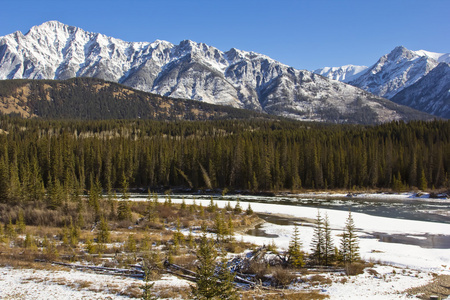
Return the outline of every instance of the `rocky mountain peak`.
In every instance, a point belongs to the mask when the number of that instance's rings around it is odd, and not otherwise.
[[[0,79],[66,79],[76,77],[91,77],[120,83],[136,89],[172,97],[198,100],[203,102],[257,110],[303,120],[370,123],[405,118],[400,108],[387,104],[385,100],[354,87],[319,76],[315,76],[310,72],[297,70],[258,53],[232,49],[225,53],[214,47],[201,43],[185,40],[176,45],[164,41],[146,42],[127,42],[97,33],[91,33],[53,20],[32,28],[23,38],[19,35],[0,38]]]

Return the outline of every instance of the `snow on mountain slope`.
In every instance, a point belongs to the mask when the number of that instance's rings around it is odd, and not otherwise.
[[[380,58],[377,63],[372,66],[362,75],[349,83],[375,94],[389,99],[403,89],[413,84],[437,66],[438,62],[431,57],[419,55],[401,46],[395,48],[392,52]]]
[[[430,57],[440,63],[443,62],[450,63],[450,53],[437,53],[424,50],[419,50],[417,51],[412,51],[415,53],[420,56]]]
[[[319,69],[312,71],[315,73],[331,79],[336,80],[347,83],[359,77],[359,76],[369,67],[365,66],[346,65],[341,67],[327,67]]]
[[[437,53],[423,50],[411,51],[401,46],[396,48],[390,53],[385,55],[379,59],[377,63],[368,68],[349,65],[341,67],[324,68],[313,71],[326,77],[348,83],[377,95],[390,99],[397,103],[416,109],[442,117],[447,116],[445,99],[448,99],[448,92],[442,87],[450,84],[449,78],[441,72],[437,72],[432,76],[434,80],[426,80],[427,84],[414,85],[418,82],[441,63],[450,63],[450,53]],[[397,97],[397,95],[410,86],[415,86],[415,88],[409,90],[409,92]],[[407,93],[409,100],[404,98]]]
[[[0,38],[0,79],[66,79],[74,77],[92,77],[121,83],[133,88],[166,96],[198,100],[210,103],[257,110],[298,119],[323,121],[376,123],[396,119],[408,119],[410,112],[383,99],[351,86],[319,76],[305,70],[296,70],[261,54],[234,49],[224,52],[205,44],[186,40],[177,45],[164,41],[134,43],[120,40],[97,33],[92,33],[54,21],[33,27],[26,35],[17,32]],[[419,118],[428,118],[424,115]]]
[[[450,119],[450,65],[444,62],[440,64],[426,75],[414,84],[404,89],[393,97],[391,101],[404,105],[444,118]]]

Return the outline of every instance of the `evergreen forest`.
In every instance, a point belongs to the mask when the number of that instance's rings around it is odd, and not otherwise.
[[[298,191],[304,189],[391,189],[397,191],[405,189],[449,189],[450,153],[450,122],[440,120],[432,121],[394,122],[375,126],[315,124],[284,120],[266,120],[262,119],[244,120],[188,121],[115,120],[89,121],[72,121],[25,119],[2,115],[0,122],[0,202],[12,203],[34,201],[46,201],[52,207],[57,207],[73,195],[81,195],[94,188],[100,189],[107,193],[126,188],[138,188],[148,190],[183,188],[193,191],[201,189],[258,192]]]

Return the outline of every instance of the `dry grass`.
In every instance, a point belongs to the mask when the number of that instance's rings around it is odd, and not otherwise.
[[[278,291],[276,292],[259,290],[252,290],[241,293],[241,300],[314,300],[318,300],[330,298],[328,296],[319,293],[315,291],[301,292],[294,292],[284,291],[282,292]]]
[[[367,270],[368,274],[369,274],[373,276],[379,276],[379,274],[376,270],[372,269],[369,269]]]
[[[367,267],[371,267],[374,265],[370,264],[366,264],[365,262],[353,262],[355,263],[350,263],[345,265],[344,268],[345,271],[348,276],[351,276],[360,274],[364,273],[364,269]]]
[[[430,296],[433,295],[440,297],[439,299],[444,299],[450,295],[450,275],[437,275],[433,281],[426,285],[409,289],[405,292],[409,295],[414,295],[421,299],[430,299]]]
[[[155,289],[154,294],[158,296],[158,298],[169,299],[175,299],[179,298],[184,299],[191,299],[191,290],[190,288],[178,287],[164,286],[160,286],[162,287],[155,287]]]
[[[328,285],[332,283],[332,281],[331,279],[326,277],[322,275],[316,274],[317,275],[313,275],[309,280],[312,286],[323,285]]]
[[[25,233],[32,237],[34,244],[25,248],[24,235],[0,241],[0,266],[11,266],[17,268],[26,268],[52,270],[69,270],[69,268],[51,265],[35,259],[43,259],[50,262],[55,260],[73,263],[80,261],[87,262],[94,265],[129,268],[129,265],[146,261],[153,269],[150,279],[157,280],[161,278],[160,269],[169,249],[171,252],[174,237],[173,230],[179,217],[182,227],[191,227],[200,228],[201,224],[205,221],[209,228],[213,228],[215,215],[204,207],[204,215],[200,217],[200,210],[195,210],[192,214],[191,209],[181,210],[179,205],[165,205],[160,203],[157,208],[158,218],[151,222],[145,219],[147,203],[132,203],[133,220],[123,221],[108,219],[110,238],[111,244],[100,245],[95,242],[97,235],[97,228],[94,221],[95,216],[87,206],[87,202],[84,200],[82,215],[84,220],[84,226],[79,229],[78,243],[70,244],[67,240],[70,223],[74,224],[76,213],[76,203],[70,202],[65,210],[61,209],[51,210],[45,207],[44,203],[20,207],[24,212],[25,220],[27,224]],[[92,282],[87,280],[68,281],[62,278],[51,279],[47,278],[30,277],[23,280],[38,282],[48,281],[54,284],[67,286],[75,290],[85,290],[139,298],[141,294],[140,284],[136,284],[125,287],[115,284],[105,283],[100,287]],[[195,271],[196,257],[187,246],[186,239],[173,256],[174,263]],[[155,287],[155,295],[161,298],[177,298],[190,299],[190,289],[170,286]],[[0,204],[0,222],[11,219],[14,223],[18,216],[19,206]],[[260,221],[256,215],[250,216],[240,214],[232,216],[235,229]],[[247,243],[233,241],[222,244],[222,248],[230,252],[239,253],[253,246]],[[296,277],[289,275],[289,271],[273,269],[277,285],[286,285]],[[131,252],[127,250],[126,243],[130,235],[133,235],[136,245],[136,251]],[[88,254],[87,247],[89,240],[95,249]],[[100,207],[106,207],[105,212],[109,211],[106,201],[102,201]],[[261,269],[261,277],[268,272]],[[197,243],[201,240],[197,237],[193,243]],[[225,213],[231,216],[230,212]]]

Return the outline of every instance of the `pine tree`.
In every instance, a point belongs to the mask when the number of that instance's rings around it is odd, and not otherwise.
[[[225,260],[221,263],[217,276],[215,276],[217,252],[212,242],[206,237],[206,233],[203,233],[197,253],[197,256],[199,263],[197,267],[197,285],[192,288],[192,294],[194,299],[228,299],[233,300],[238,299],[233,283],[234,278],[234,274],[230,272],[226,266]]]
[[[224,240],[227,232],[223,216],[221,213],[216,213],[215,217],[214,228],[214,229],[216,233],[216,239],[218,243],[222,243]]]
[[[333,261],[334,255],[334,249],[335,249],[333,240],[331,234],[331,229],[329,223],[328,215],[326,212],[323,224],[324,240],[324,244],[323,261],[324,265],[328,265]]]
[[[238,197],[236,203],[234,210],[234,214],[238,214],[242,213],[242,209],[240,204],[240,200]]]
[[[288,263],[294,267],[298,268],[299,267],[303,267],[304,265],[303,253],[301,250],[301,246],[302,244],[300,238],[298,226],[295,223],[292,239],[291,239],[288,251]]]
[[[97,242],[100,244],[108,243],[110,239],[110,234],[107,222],[106,221],[103,217],[101,217],[99,222],[99,226],[97,234]]]
[[[123,200],[118,202],[117,215],[118,220],[131,220],[132,218],[131,208],[130,208],[127,200]]]
[[[139,288],[142,290],[142,294],[141,299],[144,300],[156,300],[159,298],[155,296],[154,296],[152,292],[155,283],[150,283],[150,277],[151,271],[147,264],[144,263],[142,269],[144,272],[144,279],[143,277],[144,284]]]
[[[233,241],[234,232],[234,228],[233,221],[231,216],[229,216],[228,220],[227,229],[228,235],[228,239],[229,241]]]
[[[422,169],[421,174],[419,181],[419,186],[418,188],[423,191],[427,189],[428,185],[427,179],[426,178],[424,169]]]
[[[3,160],[4,159],[0,159],[0,203],[7,203],[9,200],[9,177],[7,165]]]
[[[235,286],[233,282],[236,275],[227,268],[227,264],[225,260],[222,260],[222,261],[219,267],[218,275],[218,279],[220,283],[220,284],[217,285],[218,291],[218,299],[224,299],[235,300],[239,299],[239,295],[237,294]]]
[[[180,209],[183,213],[187,208],[187,206],[185,202],[184,196],[183,195],[181,206],[180,204]]]
[[[211,213],[215,213],[216,211],[216,207],[214,201],[213,202],[213,197],[211,197],[210,200],[210,202],[207,208],[207,211]]]
[[[137,250],[136,240],[133,234],[129,234],[128,237],[126,244],[126,250],[131,253],[135,253]]]
[[[173,232],[173,236],[174,250],[175,252],[179,252],[178,251],[183,242],[184,238],[184,236],[182,232],[181,231],[181,224],[180,219],[181,218],[177,217],[176,227],[176,231]]]
[[[15,238],[17,236],[14,225],[12,224],[12,220],[10,217],[9,220],[8,224],[5,224],[5,233],[8,238]]]
[[[98,178],[97,178],[94,183],[93,175],[91,173],[90,186],[89,197],[88,202],[89,206],[93,209],[94,217],[95,215],[95,219],[97,222],[100,218],[100,202],[99,202],[102,196],[102,190],[100,182]]]
[[[249,202],[248,207],[246,211],[246,214],[250,216],[251,214],[252,216],[254,212],[253,211]]]
[[[71,246],[75,246],[79,243],[78,242],[80,235],[80,230],[76,223],[75,226],[72,221],[71,219],[71,221],[69,231],[70,238],[70,242],[69,240]]]
[[[17,221],[16,219],[16,232],[20,234],[25,233],[26,227],[23,211],[22,209],[19,209]]]
[[[324,239],[323,220],[320,214],[320,212],[318,209],[316,220],[316,227],[314,228],[314,232],[312,240],[312,245],[311,249],[312,253],[312,256],[318,264],[323,264],[324,246],[325,242]]]
[[[188,245],[189,249],[194,249],[195,245],[194,244],[194,238],[192,232],[192,228],[190,228],[189,234],[187,240]]]
[[[35,249],[36,247],[36,243],[34,238],[28,233],[27,232],[24,242],[24,247],[29,249],[32,248],[30,249]]]
[[[195,299],[212,299],[218,296],[217,286],[218,286],[216,277],[214,276],[215,270],[215,261],[217,257],[217,252],[214,247],[212,242],[208,239],[205,232],[204,232],[201,238],[199,247],[197,253],[197,258],[199,263],[197,267],[197,285],[194,287],[192,287],[192,293]]]
[[[60,256],[57,250],[56,246],[52,240],[46,240],[44,247],[44,255],[46,256],[47,260],[53,260]]]
[[[352,216],[350,211],[349,215],[346,221],[341,242],[340,255],[343,262],[350,263],[357,261],[359,258],[359,245],[357,237],[355,230],[356,230]]]

